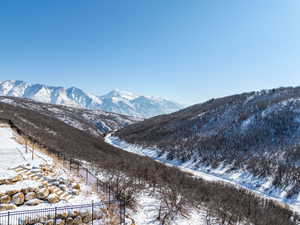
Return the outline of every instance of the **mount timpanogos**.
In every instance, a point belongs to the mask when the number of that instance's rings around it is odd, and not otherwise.
[[[132,116],[146,118],[152,117],[157,115],[171,113],[183,108],[183,106],[175,102],[166,99],[143,96],[132,94],[132,93],[114,90],[102,96],[98,96],[93,94],[87,93],[80,89],[75,87],[71,87],[66,89],[62,87],[56,87],[40,84],[33,84],[22,81],[14,80],[7,80],[9,81],[0,82],[0,95],[26,98],[41,102],[55,104],[65,105],[67,106],[83,108],[95,110],[101,110]]]

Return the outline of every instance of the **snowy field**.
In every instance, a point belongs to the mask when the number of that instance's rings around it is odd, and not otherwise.
[[[38,152],[35,153],[35,158],[34,156],[32,160],[32,155],[30,151],[26,152],[25,146],[24,146],[20,144],[16,141],[15,136],[11,128],[5,127],[0,127],[0,156],[1,154],[0,161],[0,169],[3,170],[10,169],[16,167],[20,165],[30,164],[36,166],[47,163],[48,164],[52,164],[52,159],[45,155]]]
[[[28,146],[27,154],[25,146],[17,142],[14,132],[11,128],[4,126],[0,124],[0,178],[5,179],[13,177],[17,174],[13,169],[19,166],[24,166],[27,168],[34,167],[38,167],[41,165],[53,165],[54,161],[51,157],[37,150],[34,151],[34,156],[32,160],[32,155],[31,150]],[[43,203],[36,206],[22,206],[17,208],[22,210],[26,209],[41,208],[56,206],[72,205],[83,204],[91,203],[92,201],[96,202],[100,201],[99,195],[93,191],[93,189],[87,185],[86,186],[81,178],[74,175],[69,172],[69,170],[58,164],[55,164],[55,173],[57,178],[72,179],[76,180],[77,182],[81,184],[81,192],[79,196],[75,196],[66,202],[65,200],[59,202],[55,204]],[[26,185],[34,185],[37,183],[33,180],[25,180],[15,184],[16,188],[26,182]],[[3,189],[14,187],[14,185],[1,185],[0,191]]]
[[[239,188],[243,188],[253,192],[263,197],[274,200],[287,205],[296,212],[300,213],[300,195],[293,199],[285,199],[286,192],[285,190],[277,189],[271,186],[273,180],[267,180],[259,179],[253,176],[245,171],[237,171],[227,172],[227,168],[223,166],[214,169],[207,167],[197,165],[197,161],[193,160],[183,163],[175,160],[167,160],[166,155],[158,156],[156,149],[143,148],[139,146],[130,144],[118,138],[108,134],[105,138],[106,142],[114,146],[122,149],[129,152],[149,157],[157,161],[165,164],[169,166],[175,166],[183,171],[188,172],[196,176],[209,181],[215,181],[228,183],[233,185]]]

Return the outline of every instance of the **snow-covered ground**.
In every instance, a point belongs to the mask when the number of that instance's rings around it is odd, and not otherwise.
[[[80,183],[81,189],[80,195],[74,196],[69,200],[67,202],[64,200],[56,204],[43,203],[36,206],[28,206],[24,205],[17,208],[22,210],[27,209],[40,208],[56,206],[70,205],[85,204],[93,202],[100,202],[99,194],[94,191],[92,187],[85,185],[83,180],[73,174],[67,169],[57,163],[48,155],[43,153],[36,149],[32,159],[32,153],[29,147],[27,153],[25,146],[17,142],[15,133],[12,129],[4,125],[0,125],[0,179],[7,179],[15,177],[17,174],[13,169],[19,166],[24,166],[27,168],[38,167],[41,165],[53,165],[55,164],[55,168],[56,176],[60,178],[73,179]],[[29,186],[34,187],[40,184],[33,180],[24,180],[12,185],[4,184],[6,185],[0,185],[0,191],[5,192],[5,190],[17,187]]]
[[[36,151],[34,155],[34,157],[32,157],[31,148],[26,154],[26,148],[22,145],[16,141],[15,136],[11,128],[5,127],[0,127],[0,156],[1,154],[0,161],[0,169],[3,170],[16,167],[20,165],[30,164],[34,166],[39,166],[39,165],[47,163],[48,164],[52,164],[52,159],[44,154],[40,153]]]
[[[160,225],[160,223],[157,219],[159,211],[160,203],[160,196],[153,196],[153,193],[149,193],[146,191],[142,191],[144,192],[138,194],[137,199],[137,208],[134,212],[131,209],[129,213],[134,220],[138,225]],[[189,209],[187,217],[178,216],[172,220],[172,225],[207,225],[206,216],[207,214],[205,210]],[[209,218],[209,224],[214,225],[218,224],[214,218]]]
[[[187,162],[183,163],[179,161],[175,160],[167,160],[166,154],[159,156],[157,149],[145,148],[135,145],[130,144],[110,134],[105,137],[106,142],[114,146],[129,152],[144,156],[147,156],[155,160],[165,164],[169,166],[175,166],[183,171],[188,172],[196,176],[209,181],[219,181],[231,184],[239,188],[243,188],[253,192],[263,197],[271,199],[287,205],[296,212],[300,213],[300,195],[293,199],[286,199],[286,190],[282,190],[278,188],[273,188],[271,179],[259,179],[253,176],[246,171],[234,171],[228,172],[228,167],[221,166],[214,169],[210,167],[204,166],[199,166],[196,160],[193,159]]]

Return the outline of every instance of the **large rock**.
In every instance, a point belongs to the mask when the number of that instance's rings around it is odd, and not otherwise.
[[[12,189],[8,191],[7,190],[6,194],[11,196],[12,195],[16,194],[17,193],[21,192],[21,190],[16,189]]]
[[[73,218],[78,216],[79,214],[80,216],[80,212],[77,210],[71,210],[68,212],[68,216]]]
[[[25,197],[25,201],[29,201],[36,198],[37,196],[35,192],[30,192],[26,194]]]
[[[63,184],[60,184],[59,187],[61,189],[64,191],[67,191],[68,189],[67,185]]]
[[[5,196],[1,196],[0,199],[0,204],[6,204],[10,203],[11,199],[12,198],[8,195],[3,195]]]
[[[17,206],[13,204],[0,204],[0,211],[2,211],[13,210],[17,208]]]
[[[23,176],[22,175],[18,175],[16,176],[10,180],[14,183],[20,181],[24,180],[23,179]]]
[[[20,181],[24,178],[20,175],[19,175],[15,172],[14,171],[0,170],[0,185],[5,184],[12,184],[16,182]]]
[[[12,203],[16,205],[22,205],[24,203],[25,199],[25,197],[23,193],[21,192],[19,193],[17,193],[12,196]]]
[[[32,187],[25,187],[27,188],[23,188],[21,191],[26,194],[33,192],[36,192],[38,190],[36,188]]]
[[[25,203],[25,204],[29,206],[35,206],[40,204],[44,202],[43,201],[39,199],[33,199],[28,201]]]
[[[66,225],[73,225],[73,218],[69,217],[66,219]]]
[[[80,194],[80,190],[76,189],[74,189],[70,192],[74,195],[79,195]]]
[[[58,203],[60,200],[59,196],[55,194],[50,194],[47,198],[48,202],[53,204],[54,203]]]
[[[57,218],[62,219],[66,219],[68,216],[68,212],[64,211],[66,212],[58,213]]]
[[[37,198],[42,199],[46,199],[48,197],[49,193],[49,192],[48,188],[44,188],[40,189],[37,193]]]
[[[84,216],[82,220],[84,224],[85,223],[88,223],[92,221],[92,215],[89,214],[89,215]]]
[[[74,184],[72,184],[72,189],[80,190],[80,184],[78,183]]]
[[[65,220],[61,219],[57,219],[55,224],[58,225],[65,225]]]
[[[46,225],[54,225],[54,220],[53,219],[49,219],[45,224]]]
[[[80,216],[76,216],[78,217],[75,217],[73,221],[73,225],[81,225],[82,223],[82,217]]]

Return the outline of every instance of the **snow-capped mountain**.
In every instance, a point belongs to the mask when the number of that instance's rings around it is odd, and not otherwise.
[[[183,107],[179,104],[165,99],[136,95],[131,93],[114,90],[102,96],[98,96],[93,94],[87,93],[80,89],[75,87],[71,87],[66,89],[62,87],[56,87],[39,84],[31,84],[23,81],[9,80],[0,83],[0,95],[5,96],[10,96],[26,98],[46,103],[57,104],[81,108],[91,109],[95,110],[96,109],[127,115],[146,118],[162,114],[170,113],[178,110]]]

